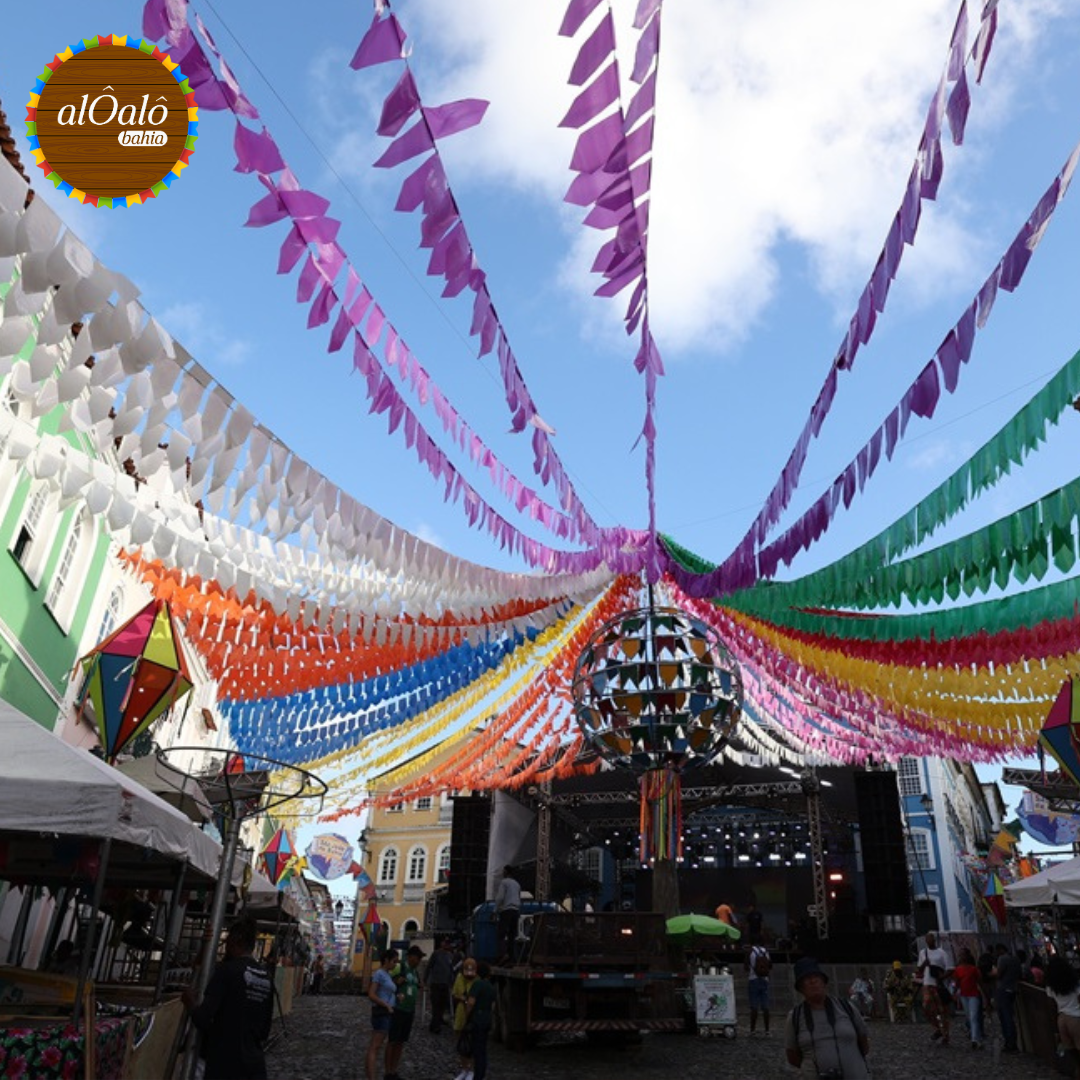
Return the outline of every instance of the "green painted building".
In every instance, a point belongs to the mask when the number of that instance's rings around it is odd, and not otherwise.
[[[27,364],[36,342],[31,337],[17,354],[11,372],[0,379],[0,697],[50,729],[55,726],[69,688],[70,675],[82,649],[98,640],[98,633],[115,614],[97,594],[108,555],[109,537],[103,522],[93,517],[80,500],[66,506],[58,486],[31,474],[24,451],[34,432],[58,434],[63,410],[58,408],[35,418],[33,405],[16,393],[18,364]],[[68,430],[61,437],[81,450],[93,454],[89,440]],[[0,286],[0,301],[11,285]]]

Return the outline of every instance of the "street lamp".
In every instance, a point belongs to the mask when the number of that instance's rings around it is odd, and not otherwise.
[[[934,829],[936,825],[934,813],[934,804],[932,796],[928,793],[924,792],[920,797],[920,803],[924,812],[929,819],[930,828]]]

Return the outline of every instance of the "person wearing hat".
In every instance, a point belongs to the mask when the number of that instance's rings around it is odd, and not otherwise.
[[[904,970],[903,964],[899,959],[892,962],[892,968],[883,981],[883,986],[889,1005],[892,1022],[908,1022],[912,1017],[912,1007],[915,995],[915,986],[910,974]]]
[[[371,1012],[372,1035],[366,1054],[366,1080],[377,1080],[376,1073],[379,1054],[386,1042],[392,1016],[396,1007],[397,988],[391,973],[396,967],[399,955],[396,949],[390,948],[385,951],[380,962],[380,967],[373,973],[368,990],[368,996],[372,1003]]]
[[[792,1009],[787,1019],[785,1045],[788,1063],[800,1069],[801,1075],[822,1080],[869,1080],[870,1074],[866,1059],[869,1049],[868,1029],[862,1016],[848,1002],[829,995],[827,989],[828,977],[814,958],[804,957],[794,964],[794,985],[805,999]]]
[[[420,984],[418,968],[426,953],[418,946],[413,944],[407,951],[405,965],[398,968],[393,974],[396,991],[396,1001],[391,1017],[385,1059],[384,1080],[400,1080],[397,1073],[406,1043],[412,1030]]]

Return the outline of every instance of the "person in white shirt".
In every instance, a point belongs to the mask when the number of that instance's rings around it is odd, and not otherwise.
[[[938,946],[936,934],[930,932],[925,935],[925,945],[918,957],[917,977],[922,985],[922,1000],[923,1012],[932,1027],[931,1041],[946,1047],[949,1042],[951,1002],[944,987],[944,982],[951,968],[946,952]]]
[[[495,898],[495,912],[498,923],[497,930],[497,939],[501,946],[504,958],[508,963],[514,960],[521,901],[521,887],[511,866],[506,865]]]
[[[1072,1075],[1080,1080],[1080,992],[1080,975],[1064,957],[1056,956],[1048,960],[1044,974],[1046,992],[1057,1004],[1057,1027],[1061,1045],[1070,1061],[1073,1070]]]

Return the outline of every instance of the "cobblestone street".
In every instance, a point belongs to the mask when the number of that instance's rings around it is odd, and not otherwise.
[[[785,1064],[781,1021],[777,1018],[772,1035],[751,1037],[743,1019],[736,1040],[706,1039],[691,1035],[645,1035],[640,1045],[620,1048],[590,1043],[583,1038],[545,1039],[525,1053],[511,1052],[492,1042],[490,1080],[630,1080],[665,1077],[675,1080],[782,1080],[799,1075]],[[269,1053],[269,1080],[363,1080],[370,1011],[366,998],[340,996],[300,997],[287,1021],[287,1031]],[[871,1023],[871,1058],[874,1080],[1048,1080],[1058,1075],[1050,1066],[1025,1055],[1002,1057],[994,1046],[972,1052],[965,1041],[962,1021],[953,1026],[954,1045],[945,1049],[930,1044],[925,1026]],[[449,1030],[433,1037],[419,1020],[405,1052],[400,1072],[404,1080],[451,1080],[459,1071]]]

